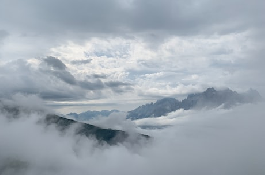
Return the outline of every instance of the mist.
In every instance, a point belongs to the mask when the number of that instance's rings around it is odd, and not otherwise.
[[[6,112],[2,110],[0,117],[0,175],[7,175],[19,174],[24,175],[33,175],[37,174],[44,175],[70,175],[74,174],[81,175],[85,174],[98,175],[107,174],[111,175],[118,174],[136,174],[155,175],[166,174],[170,175],[175,174],[191,175],[196,174],[213,175],[231,174],[236,175],[261,174],[265,174],[265,154],[264,149],[265,145],[264,110],[264,103],[255,105],[251,104],[240,106],[230,110],[219,109],[204,111],[206,110],[184,112],[178,111],[167,116],[167,117],[175,120],[170,127],[160,130],[142,130],[138,128],[132,129],[135,123],[131,123],[122,116],[112,116],[106,121],[94,121],[94,124],[122,129],[129,128],[130,132],[138,132],[149,134],[153,139],[148,142],[140,142],[130,146],[131,142],[120,143],[116,145],[100,144],[93,138],[89,138],[73,134],[73,126],[64,133],[59,132],[55,126],[50,126],[46,127],[40,122],[46,113],[32,110],[21,111],[16,118],[8,118]],[[31,97],[31,102],[23,107],[29,109],[35,98]],[[16,105],[16,97],[11,101]],[[117,118],[120,122],[114,122]],[[112,125],[107,126],[107,122]]]

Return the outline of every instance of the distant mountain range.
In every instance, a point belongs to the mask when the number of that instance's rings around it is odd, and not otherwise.
[[[221,106],[226,109],[228,109],[236,105],[247,103],[253,103],[258,102],[262,100],[262,98],[258,92],[258,91],[251,89],[243,93],[238,93],[229,89],[221,90],[216,90],[213,88],[207,88],[205,92],[191,94],[181,101],[174,98],[165,98],[157,100],[155,103],[150,103],[140,106],[133,110],[127,112],[127,119],[135,120],[145,118],[158,117],[166,115],[171,112],[181,109],[187,110],[194,109],[204,109],[202,108],[210,109],[215,108]],[[73,113],[67,114],[78,121],[89,121],[89,120],[99,116],[107,117],[111,114],[120,111],[116,110],[105,110],[101,111],[87,111],[79,114]]]
[[[99,116],[106,117],[110,115],[112,113],[119,112],[119,110],[104,110],[100,111],[87,111],[79,114],[75,113],[71,113],[67,114],[69,116],[79,121],[86,121],[94,118]]]
[[[238,104],[250,103],[254,103],[263,100],[259,93],[255,90],[251,89],[249,91],[240,94],[235,91],[228,89],[218,91],[213,88],[208,88],[205,92],[191,94],[181,101],[174,98],[165,98],[158,100],[154,103],[145,104],[133,110],[128,112],[127,118],[133,120],[145,118],[155,117],[159,117],[180,109],[188,110],[193,109],[200,109],[204,108],[211,109],[223,105],[223,108],[230,108]]]

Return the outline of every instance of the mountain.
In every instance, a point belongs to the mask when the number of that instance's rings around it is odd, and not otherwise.
[[[106,117],[110,115],[112,113],[116,113],[120,111],[117,110],[104,110],[100,111],[87,111],[79,114],[75,113],[71,113],[67,114],[69,116],[79,121],[86,121],[94,118],[98,116],[101,116]]]
[[[228,89],[218,91],[213,88],[208,88],[207,90],[201,93],[190,94],[186,99],[182,100],[182,104],[181,107],[185,110],[191,109],[194,108],[198,109],[205,108],[209,108],[209,109],[217,107],[221,105],[223,105],[224,108],[228,109],[238,104],[251,103],[257,102],[261,100],[262,100],[262,98],[259,93],[255,90],[251,89],[249,91],[240,94],[235,91]]]
[[[263,100],[259,93],[255,90],[251,89],[249,91],[240,94],[235,91],[228,89],[218,91],[213,88],[208,88],[205,92],[191,94],[181,101],[174,98],[165,98],[158,100],[154,103],[145,104],[133,110],[128,112],[127,118],[133,120],[144,118],[154,117],[158,117],[162,116],[179,109],[189,110],[190,109],[200,109],[204,108],[211,109],[223,105],[223,107],[227,109],[232,107],[238,104],[248,103],[252,103],[257,102]]]
[[[63,132],[64,131],[70,127],[70,126],[78,124],[79,125],[77,129],[75,130],[75,134],[79,135],[83,135],[87,137],[94,137],[100,142],[104,141],[111,145],[123,142],[130,136],[127,132],[121,130],[105,129],[92,125],[85,123],[78,122],[74,120],[61,117],[57,115],[52,114],[48,114],[44,120],[45,124],[48,125],[56,125],[59,130]],[[142,139],[146,139],[151,138],[147,135],[139,134],[135,134],[133,138],[131,136],[130,139],[134,142],[136,142]]]
[[[93,137],[97,139],[100,143],[105,142],[111,145],[123,142],[128,141],[128,137],[130,142],[136,143],[143,139],[147,139],[151,138],[147,135],[134,133],[135,134],[128,133],[124,131],[120,130],[106,129],[102,128],[86,123],[79,122],[72,119],[68,119],[54,114],[46,114],[44,111],[25,108],[20,106],[6,105],[0,102],[0,113],[5,115],[0,115],[0,117],[5,117],[9,120],[12,121],[23,117],[27,118],[34,114],[44,116],[38,120],[37,125],[45,127],[52,125],[54,125],[59,131],[63,133],[67,130],[72,126],[77,126],[74,129],[74,134],[81,135],[85,136],[89,138]]]
[[[181,102],[180,102],[174,98],[165,98],[161,99],[156,101],[158,102],[154,103],[151,103],[140,106],[137,108],[131,111],[128,111],[127,119],[128,118],[134,120],[143,118],[152,117],[159,117],[163,115],[171,112],[176,110],[180,108]]]

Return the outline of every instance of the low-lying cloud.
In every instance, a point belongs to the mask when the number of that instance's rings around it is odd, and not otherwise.
[[[246,105],[229,110],[216,110],[192,112],[179,116],[172,126],[163,130],[143,131],[154,137],[153,141],[147,144],[143,144],[135,145],[131,147],[125,144],[120,144],[112,146],[106,145],[98,145],[93,138],[89,139],[85,137],[73,135],[70,131],[63,134],[59,132],[53,127],[44,128],[41,124],[36,121],[43,117],[40,113],[32,112],[19,114],[21,118],[10,120],[6,118],[6,114],[2,112],[0,116],[0,174],[6,175],[19,174],[25,175],[42,174],[48,174],[65,175],[76,174],[80,175],[85,174],[133,174],[131,175],[140,174],[177,174],[190,175],[197,174],[212,175],[231,174],[236,175],[261,174],[265,174],[264,161],[265,156],[264,149],[265,145],[264,130],[264,104],[257,105]],[[119,122],[120,125],[129,126],[128,123]]]

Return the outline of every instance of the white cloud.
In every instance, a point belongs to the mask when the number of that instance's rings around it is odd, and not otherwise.
[[[165,96],[170,96],[185,95],[192,92],[201,91],[209,87],[228,87],[232,89],[246,90],[252,85],[239,86],[235,83],[228,83],[234,80],[235,75],[239,76],[243,73],[241,69],[248,70],[244,66],[251,58],[247,58],[247,53],[253,50],[253,40],[247,39],[252,35],[251,32],[242,32],[224,35],[198,36],[188,37],[175,36],[165,40],[155,49],[149,47],[147,42],[139,37],[132,38],[114,37],[108,37],[102,38],[98,37],[94,37],[82,43],[77,43],[70,41],[57,47],[51,48],[47,55],[52,55],[61,60],[67,67],[67,72],[60,74],[61,79],[65,74],[64,81],[71,75],[82,81],[92,81],[93,75],[104,75],[102,82],[116,81],[129,83],[135,88],[129,91],[129,93],[118,94],[107,89],[102,90],[100,94],[94,91],[83,93],[92,100],[98,97],[103,97],[108,99],[98,99],[99,104],[113,100],[114,103],[121,104],[125,97],[128,101],[137,100],[139,105]],[[29,59],[27,63],[33,68],[37,70],[40,64],[38,59]],[[90,60],[85,64],[72,64],[77,60]],[[39,75],[43,80],[52,82],[50,77]],[[41,87],[35,81],[36,86]],[[71,85],[66,85],[71,89]],[[67,77],[65,73],[70,74]],[[83,90],[79,89],[80,93]]]

